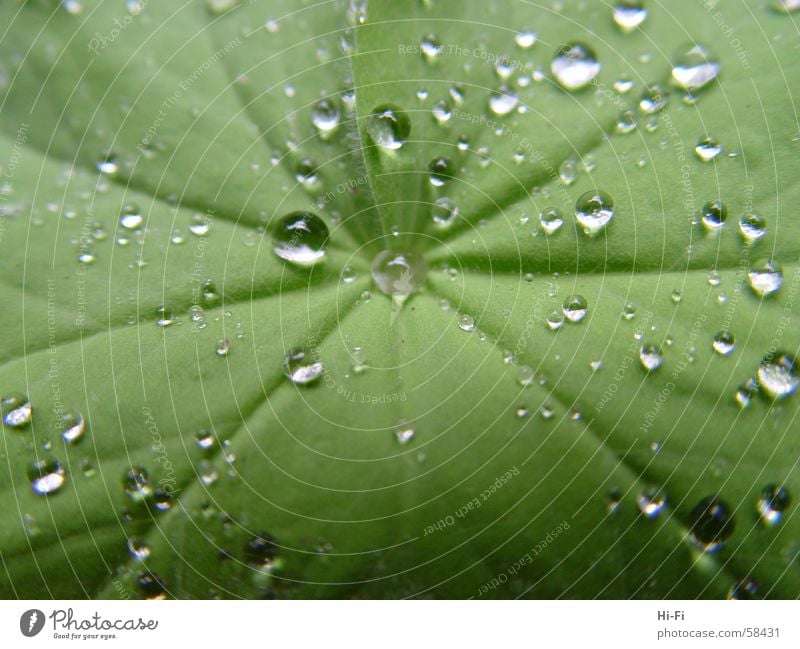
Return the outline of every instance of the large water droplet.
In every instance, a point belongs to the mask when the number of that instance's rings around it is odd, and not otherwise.
[[[123,207],[119,220],[120,226],[127,230],[136,230],[140,228],[144,221],[141,211],[136,205],[127,205]]]
[[[386,104],[375,108],[366,118],[366,129],[373,142],[378,146],[386,150],[396,150],[402,147],[410,134],[411,126],[410,120],[404,111],[395,105]]]
[[[735,346],[735,338],[730,332],[722,330],[716,334],[712,342],[712,347],[714,351],[721,355],[726,356],[731,354]]]
[[[557,232],[563,225],[563,214],[559,208],[555,207],[548,207],[541,211],[539,217],[539,221],[541,228],[547,235],[551,235]]]
[[[753,243],[763,237],[766,233],[766,221],[762,215],[753,212],[743,214],[739,221],[739,230],[744,241],[749,244]]]
[[[458,327],[464,331],[470,332],[475,329],[475,322],[473,317],[467,314],[464,314],[459,317],[458,323]]]
[[[420,289],[424,284],[427,274],[427,265],[423,257],[417,253],[412,251],[402,252],[384,250],[377,254],[372,263],[371,270],[374,281],[378,287],[384,294],[396,297],[404,298]]]
[[[703,226],[709,231],[715,231],[721,228],[724,224],[727,218],[727,208],[723,202],[719,200],[713,200],[706,203],[701,210],[701,218]]]
[[[282,366],[285,375],[294,383],[298,385],[304,385],[312,383],[321,377],[324,372],[324,366],[321,360],[313,353],[305,348],[290,348],[285,354]]]
[[[588,308],[587,300],[582,295],[572,295],[565,300],[562,307],[563,314],[569,322],[576,323],[581,322],[587,314]]]
[[[423,57],[430,63],[434,62],[443,51],[443,47],[440,40],[437,35],[430,33],[422,38],[420,42],[420,51]]]
[[[775,525],[782,519],[784,512],[788,509],[791,504],[791,497],[789,491],[783,486],[775,484],[769,484],[763,488],[756,504],[756,509],[763,522],[768,525]]]
[[[71,408],[57,416],[57,424],[60,430],[60,435],[65,442],[72,444],[78,442],[82,437],[85,431],[85,419],[82,413],[76,408]]]
[[[695,148],[695,153],[702,162],[709,162],[714,159],[722,152],[723,148],[716,138],[709,136],[705,136],[699,140]]]
[[[25,426],[30,423],[32,416],[32,406],[27,396],[18,392],[4,394],[0,399],[0,411],[4,425],[13,428],[20,428]]]
[[[735,522],[727,504],[716,496],[710,496],[700,500],[691,511],[689,515],[690,527],[690,538],[700,548],[707,552],[716,552],[733,533],[735,528]]]
[[[551,64],[551,70],[555,78],[561,86],[568,90],[573,91],[586,87],[599,73],[601,67],[593,50],[584,44],[576,42],[571,42],[562,46],[555,54]]]
[[[340,118],[340,112],[337,106],[332,99],[325,98],[318,101],[314,104],[311,110],[311,121],[315,128],[323,135],[333,132],[339,124]]]
[[[751,289],[759,296],[763,297],[772,295],[778,291],[783,285],[783,273],[780,267],[769,260],[763,260],[752,267],[748,273],[748,279]]]
[[[591,236],[594,236],[604,229],[614,216],[614,202],[610,195],[601,190],[591,190],[581,195],[576,202],[575,211],[575,216],[577,220],[583,228],[585,233]]]
[[[46,495],[51,494],[59,490],[66,480],[66,473],[60,461],[54,458],[36,460],[28,467],[27,474],[34,492],[39,495]]]
[[[643,0],[618,0],[613,11],[613,19],[617,26],[624,32],[631,32],[645,21],[648,12]]]
[[[682,89],[693,92],[703,88],[716,78],[720,71],[720,63],[714,52],[702,45],[696,43],[680,50],[673,60],[672,75],[673,82]]]
[[[761,361],[757,374],[759,384],[763,391],[771,398],[778,399],[788,396],[794,392],[800,383],[800,368],[796,359],[788,353],[782,352],[777,352],[773,354],[768,354]]]
[[[273,252],[279,257],[296,265],[304,267],[312,266],[324,258],[329,236],[329,231],[324,221],[318,216],[310,212],[300,211],[290,213],[279,220],[273,229]]]

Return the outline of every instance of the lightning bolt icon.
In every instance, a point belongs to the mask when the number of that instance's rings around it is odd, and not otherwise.
[[[35,611],[31,613],[29,620],[29,631],[33,631],[32,630],[38,619],[38,615]]]

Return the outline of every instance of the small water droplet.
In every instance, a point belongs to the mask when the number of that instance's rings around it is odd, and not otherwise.
[[[158,327],[166,327],[175,323],[176,319],[171,310],[165,306],[160,306],[154,311],[155,318],[155,322]]]
[[[155,573],[149,572],[137,574],[135,582],[136,588],[143,597],[148,600],[161,600],[165,599],[167,595],[163,580],[160,576]],[[238,4],[238,0],[206,0],[210,4],[221,5],[223,4],[232,6]],[[225,10],[221,10],[217,12],[220,13]]]
[[[732,600],[752,600],[756,598],[759,590],[759,585],[757,581],[751,577],[746,577],[735,582],[728,591],[727,599]]]
[[[216,355],[223,357],[227,356],[230,351],[230,341],[226,338],[221,338],[216,341],[215,351]]]
[[[766,233],[766,221],[762,215],[752,212],[744,214],[739,221],[739,230],[744,241],[749,244],[753,243],[763,237]]]
[[[635,113],[631,110],[625,110],[620,115],[617,120],[615,127],[616,132],[620,134],[628,134],[634,131],[638,127],[638,122]]]
[[[741,410],[748,407],[756,393],[758,392],[759,386],[758,382],[755,379],[751,378],[738,387],[734,396],[734,400]]]
[[[452,118],[452,109],[449,103],[445,100],[440,100],[433,105],[431,112],[436,122],[441,125],[445,124]]]
[[[196,236],[205,236],[210,232],[212,225],[212,219],[211,214],[195,213],[192,214],[188,228],[191,233]]]
[[[623,306],[622,316],[624,320],[631,320],[635,317],[636,313],[636,306],[632,303],[628,302]]]
[[[734,532],[735,522],[727,504],[716,496],[710,496],[700,500],[691,511],[689,515],[690,527],[690,540],[706,552],[714,552],[721,548]]]
[[[559,208],[555,207],[548,207],[541,211],[539,217],[539,221],[541,228],[547,235],[551,235],[557,232],[562,226],[564,221],[563,214]]]
[[[151,552],[150,548],[145,541],[137,537],[129,537],[127,540],[127,547],[130,554],[136,559],[142,561],[146,559],[150,556]]]
[[[797,388],[800,383],[800,368],[795,358],[786,352],[777,352],[773,354],[768,354],[762,360],[757,372],[758,381],[761,388],[771,399],[780,399],[791,395]]]
[[[662,512],[665,507],[667,502],[665,494],[658,488],[653,487],[643,490],[637,497],[637,506],[642,514],[649,518],[655,518]]]
[[[4,425],[13,428],[20,428],[25,426],[30,423],[32,416],[32,406],[27,396],[18,392],[11,392],[3,395],[0,399],[0,413],[2,413],[2,421]]]
[[[304,385],[312,383],[321,377],[325,370],[322,361],[311,352],[304,348],[290,348],[285,354],[282,366],[285,375],[296,385]]]
[[[599,74],[601,66],[593,50],[584,44],[576,42],[570,42],[558,49],[551,62],[551,71],[558,82],[562,87],[570,91],[580,90],[585,87]]]
[[[118,169],[117,156],[113,151],[107,150],[101,153],[101,157],[96,163],[96,167],[102,174],[109,175],[113,175],[117,173]]]
[[[76,443],[82,438],[85,431],[85,419],[82,413],[77,408],[73,407],[59,414],[57,418],[57,426],[64,441],[70,444]]]
[[[504,116],[508,114],[517,107],[519,100],[514,90],[507,85],[503,84],[496,90],[491,93],[489,99],[489,107],[492,113],[498,116]]]
[[[667,106],[669,99],[668,94],[664,88],[657,83],[646,88],[640,98],[639,105],[641,112],[647,115],[653,115],[662,110]]]
[[[255,534],[244,543],[243,554],[245,562],[251,567],[261,569],[268,569],[272,566],[279,554],[279,546],[276,539],[270,534],[266,532],[260,532]]]
[[[398,443],[405,445],[411,442],[416,434],[414,428],[405,421],[401,421],[394,430],[394,435]]]
[[[659,368],[663,362],[663,356],[659,347],[653,344],[646,344],[641,347],[639,351],[639,358],[642,365],[647,371],[653,371]]]
[[[429,163],[429,179],[431,184],[435,187],[442,187],[446,182],[450,180],[454,172],[453,166],[449,158],[442,156],[438,156]]]
[[[613,11],[613,19],[617,26],[624,32],[631,32],[642,24],[647,17],[647,8],[642,0],[618,0]]]
[[[672,70],[672,80],[679,87],[692,93],[705,87],[718,76],[721,67],[718,59],[713,51],[702,45],[695,43],[680,50],[673,59]]]
[[[766,297],[774,294],[783,286],[783,273],[781,268],[770,260],[764,260],[754,265],[748,273],[748,278],[749,284],[754,293],[760,297]]]
[[[559,177],[562,183],[567,186],[571,185],[576,181],[578,173],[578,168],[576,162],[570,158],[561,163],[559,170]]]
[[[423,57],[427,62],[431,63],[435,61],[443,51],[443,47],[438,36],[432,33],[430,33],[423,37],[420,42],[420,51]]]
[[[366,130],[373,142],[384,150],[393,151],[401,148],[409,136],[411,128],[411,122],[405,112],[395,105],[385,104],[375,108],[366,118]]]
[[[530,367],[526,365],[520,365],[517,369],[517,380],[520,385],[524,387],[534,384],[535,376],[534,370]]]
[[[780,522],[785,511],[789,508],[792,500],[789,491],[783,486],[775,484],[769,484],[763,488],[756,504],[756,510],[761,519],[765,524],[770,526],[775,525]]]
[[[709,231],[715,231],[720,229],[724,224],[727,218],[727,206],[721,201],[717,199],[706,202],[701,211],[701,220],[704,227]]]
[[[459,317],[458,323],[458,327],[464,331],[470,332],[475,329],[475,322],[473,317],[467,314],[464,314]]]
[[[139,466],[132,466],[130,470],[124,473],[122,480],[122,486],[124,491],[130,499],[136,502],[140,502],[149,498],[152,494],[152,486],[150,485],[149,474],[145,469]]]
[[[562,306],[562,311],[567,320],[572,323],[577,323],[582,321],[586,315],[588,310],[588,304],[586,299],[580,295],[572,295],[565,300]]]
[[[204,450],[208,450],[214,447],[216,442],[216,439],[213,432],[207,429],[201,429],[195,433],[195,442],[199,449]]]
[[[554,310],[547,316],[545,322],[548,329],[552,331],[556,331],[562,327],[566,319],[564,314],[562,310]]]
[[[119,220],[120,226],[127,230],[133,231],[138,229],[142,226],[144,219],[139,208],[134,205],[127,205],[123,207]]]
[[[282,217],[273,228],[273,251],[278,257],[301,267],[309,267],[319,262],[324,258],[329,236],[329,231],[324,221],[318,216],[310,212],[298,211]]]
[[[318,101],[312,106],[311,113],[311,120],[313,125],[323,136],[331,133],[338,127],[340,119],[340,111],[333,99],[326,98]]]
[[[591,190],[581,195],[576,202],[575,211],[575,217],[584,230],[587,235],[594,236],[604,229],[614,216],[614,202],[610,195],[601,190]]]
[[[48,458],[44,459],[40,459],[30,464],[27,471],[27,475],[33,491],[38,495],[47,495],[57,492],[63,485],[66,479],[66,473],[60,461],[54,458]]]
[[[389,250],[384,250],[377,254],[372,263],[371,270],[374,281],[383,294],[404,298],[420,289],[424,284],[427,274],[427,265],[423,257],[417,253],[411,251],[403,253]]]
[[[723,148],[716,138],[709,136],[705,136],[699,140],[694,150],[698,158],[703,162],[709,162],[715,159],[723,150]]]
[[[723,356],[728,356],[733,352],[735,345],[735,339],[732,333],[723,330],[717,333],[714,337],[712,343],[712,347],[715,352]]]
[[[439,197],[434,202],[432,209],[432,218],[434,223],[438,228],[445,229],[451,226],[457,219],[459,215],[459,206],[447,197]]]

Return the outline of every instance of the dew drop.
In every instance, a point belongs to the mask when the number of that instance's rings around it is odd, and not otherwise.
[[[142,561],[148,558],[151,553],[149,546],[141,539],[137,537],[129,537],[126,544],[129,553],[136,559]]]
[[[210,232],[212,225],[212,218],[210,214],[196,213],[193,214],[188,228],[191,233],[196,236],[205,236]]]
[[[754,293],[761,297],[771,296],[777,292],[783,285],[783,274],[782,269],[770,260],[763,260],[752,267],[748,273],[748,278],[749,284]]]
[[[175,323],[176,319],[172,311],[163,305],[156,308],[154,313],[155,317],[155,322],[158,327],[166,327]]]
[[[558,82],[562,87],[570,91],[580,90],[585,87],[599,74],[601,66],[593,50],[584,44],[576,42],[570,42],[558,49],[551,62],[551,71]]]
[[[759,385],[755,379],[751,378],[738,387],[734,396],[734,401],[741,410],[747,408],[758,391]]]
[[[649,518],[655,518],[662,512],[666,505],[666,497],[660,489],[656,488],[648,488],[639,493],[636,500],[639,511],[645,516]]]
[[[728,589],[727,599],[732,600],[751,600],[756,598],[758,594],[759,586],[758,582],[751,577],[747,577],[737,581]]]
[[[559,208],[555,207],[548,207],[541,211],[539,215],[539,220],[540,226],[544,233],[548,235],[555,234],[562,226],[564,222],[563,214]]]
[[[459,317],[458,322],[458,327],[462,330],[468,332],[472,332],[475,328],[475,322],[473,317],[467,314],[464,314]]]
[[[641,112],[647,115],[653,115],[664,109],[668,103],[668,95],[664,88],[657,84],[654,84],[645,89],[639,101],[639,108]]]
[[[433,159],[429,164],[429,179],[431,184],[435,187],[442,187],[446,182],[452,178],[454,172],[452,163],[448,157],[440,156]]]
[[[765,524],[770,526],[775,525],[781,521],[784,513],[789,507],[792,499],[788,490],[783,486],[775,484],[769,484],[763,488],[756,504],[756,510],[761,519]]]
[[[611,220],[614,215],[614,203],[610,195],[601,190],[591,190],[581,195],[576,202],[575,211],[575,217],[584,230],[587,235],[594,236],[604,229]]]
[[[613,11],[613,18],[616,25],[624,32],[630,32],[641,25],[647,17],[647,8],[642,0],[618,0]]]
[[[270,568],[276,559],[279,553],[279,547],[275,537],[266,532],[260,532],[255,534],[244,543],[243,554],[245,562],[251,567],[261,569],[266,569]]]
[[[142,225],[144,221],[141,211],[136,205],[125,205],[122,210],[119,221],[121,227],[127,230],[132,231],[139,229]]]
[[[637,118],[633,111],[629,110],[625,110],[620,115],[617,120],[615,127],[616,132],[620,134],[628,134],[632,132],[637,128],[638,124]]]
[[[57,492],[63,485],[66,479],[66,473],[60,461],[54,458],[39,459],[28,466],[27,475],[30,481],[32,489],[37,495],[47,495]]]
[[[636,313],[636,306],[632,303],[629,302],[624,305],[622,313],[622,318],[625,320],[631,320],[635,317]]]
[[[652,344],[646,344],[641,347],[639,351],[639,358],[641,363],[645,370],[649,371],[653,371],[659,368],[663,362],[663,356],[659,347]]]
[[[4,425],[13,428],[20,428],[25,426],[30,423],[32,416],[32,406],[27,396],[18,392],[11,392],[3,395],[0,399],[0,413],[2,413],[2,421]]]
[[[707,202],[703,207],[701,211],[701,220],[704,227],[709,231],[715,231],[720,229],[724,224],[727,218],[727,208],[723,202],[717,199]]]
[[[721,67],[718,58],[710,49],[702,45],[694,43],[681,50],[673,59],[672,70],[672,80],[679,87],[690,92],[694,92],[705,87],[718,76]]]
[[[106,175],[114,175],[118,170],[117,156],[113,151],[107,150],[102,153],[100,158],[96,163],[97,170]]]
[[[435,121],[440,125],[446,124],[452,118],[452,108],[446,100],[441,100],[433,105],[431,111]]]
[[[749,244],[753,243],[763,237],[766,233],[766,220],[759,214],[750,212],[743,215],[739,221],[739,231],[744,241]]]
[[[290,348],[285,354],[282,366],[285,375],[296,385],[304,385],[312,383],[321,377],[324,372],[324,366],[321,360],[308,350],[304,348]]]
[[[578,172],[577,164],[574,160],[568,159],[561,163],[559,170],[559,177],[562,183],[567,186],[573,185],[577,178]]]
[[[548,329],[552,331],[556,331],[562,327],[566,319],[564,314],[562,310],[554,310],[547,316],[545,322]]]
[[[221,338],[216,341],[215,351],[216,355],[223,357],[227,356],[230,351],[230,341],[226,338]]]
[[[57,426],[64,441],[70,444],[77,443],[83,437],[85,430],[85,419],[82,413],[78,409],[73,407],[61,413],[57,418]]]
[[[323,135],[332,133],[338,127],[340,120],[340,112],[335,102],[331,99],[326,98],[318,101],[312,106],[311,113],[311,120],[314,127]]]
[[[508,114],[517,107],[519,101],[517,96],[513,89],[504,84],[490,94],[489,101],[489,107],[492,113],[498,116],[504,116]]]
[[[434,62],[439,57],[443,50],[443,47],[440,40],[437,35],[430,33],[422,38],[420,42],[420,51],[424,59],[430,63]]]
[[[712,347],[715,352],[723,356],[728,356],[733,352],[735,345],[735,339],[732,333],[723,330],[717,333],[714,337],[712,343]]]
[[[411,442],[415,436],[415,432],[414,428],[404,421],[401,421],[394,430],[394,434],[395,438],[400,445],[405,445]]]
[[[723,150],[723,148],[716,138],[709,136],[705,136],[699,140],[694,150],[697,157],[703,162],[709,162],[715,159]]]
[[[515,42],[521,49],[527,49],[531,47],[536,43],[537,35],[535,31],[526,28],[519,31],[515,36]]]
[[[800,370],[796,359],[787,353],[783,352],[777,352],[773,354],[768,354],[761,361],[757,374],[758,381],[761,388],[770,398],[775,399],[784,398],[794,393],[800,383]]]
[[[140,502],[149,498],[152,494],[152,486],[151,486],[148,472],[143,468],[139,466],[132,466],[130,470],[125,473],[122,478],[122,486],[124,491],[130,499],[136,502]]]
[[[770,5],[773,10],[780,13],[792,13],[800,10],[800,0],[772,0],[771,5]]]
[[[366,118],[366,130],[373,142],[384,150],[393,151],[401,148],[409,136],[411,128],[410,120],[403,110],[393,104],[385,104],[375,108]]]
[[[588,304],[586,299],[580,295],[572,295],[565,300],[562,306],[562,311],[567,320],[572,323],[578,323],[582,321],[586,315],[588,310]]]
[[[689,515],[690,525],[690,540],[706,552],[716,552],[733,533],[735,528],[735,522],[727,504],[716,496],[710,496],[700,500],[691,511]]]
[[[384,250],[377,254],[373,260],[371,267],[372,276],[377,286],[384,294],[403,298],[419,290],[424,284],[427,274],[427,265],[422,256],[415,252],[410,251],[405,253],[396,251]]]
[[[273,251],[278,257],[301,267],[309,267],[319,262],[324,258],[329,236],[329,231],[324,221],[318,216],[310,212],[298,211],[282,217],[273,228]]]
[[[201,429],[195,433],[195,442],[199,449],[204,450],[208,450],[214,447],[216,440],[213,432],[207,429]]]
[[[457,204],[447,197],[440,197],[435,200],[432,209],[432,218],[434,223],[438,228],[445,229],[450,227],[457,219],[459,215],[459,208]]]

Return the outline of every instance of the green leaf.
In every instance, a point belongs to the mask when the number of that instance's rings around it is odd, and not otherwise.
[[[0,515],[0,595],[6,597],[359,598],[721,598],[745,578],[756,597],[793,598],[800,595],[799,524],[794,502],[770,525],[756,507],[765,486],[780,485],[795,499],[799,493],[797,395],[772,400],[763,385],[742,408],[734,397],[765,357],[799,354],[800,230],[791,212],[800,198],[797,29],[793,16],[760,6],[649,3],[646,21],[628,34],[619,30],[606,3],[531,3],[509,0],[453,5],[440,0],[379,2],[190,2],[186,4],[28,1],[4,4],[0,62],[2,172],[0,393],[29,396],[32,420],[19,428],[3,422],[0,485],[8,503]],[[278,218],[299,210],[319,214],[331,233],[323,263],[299,269],[273,254],[271,237]],[[383,294],[370,276],[373,258],[384,249],[423,255],[429,269],[423,288],[402,301]],[[674,57],[694,41],[712,49],[721,64],[719,77],[689,98],[669,81]],[[549,64],[560,45],[577,41],[592,47],[602,68],[582,91],[565,90],[554,81]],[[735,524],[720,547],[703,550],[691,539],[699,502],[712,495],[725,503]],[[613,197],[614,217],[597,236],[587,236],[573,214],[579,197],[598,188]],[[390,105],[411,123],[406,143],[391,152],[374,142],[371,116]],[[324,375],[306,386],[284,376],[285,353],[300,346],[324,365]],[[783,285],[773,296],[757,296],[748,276],[764,259],[782,267]],[[65,480],[47,496],[32,490],[30,465],[55,457]],[[587,315],[552,332],[548,321],[573,294],[586,299]],[[727,221],[713,233],[700,222],[703,205],[718,198],[727,206]],[[744,243],[737,221],[749,211],[764,215],[766,235]],[[642,92],[655,83],[669,94],[666,108],[647,115],[639,105]],[[80,411],[87,428],[76,444],[63,441],[64,412]],[[539,228],[539,213],[550,206],[562,210],[564,225],[549,236]],[[489,100],[504,82],[518,104],[501,116]],[[713,161],[701,162],[694,148],[708,134],[724,147]],[[442,197],[459,207],[448,228],[431,219]],[[661,367],[646,372],[639,353],[650,344],[661,350]],[[736,337],[732,353],[723,356],[711,346],[720,331]],[[632,110],[638,127],[622,134],[616,124],[624,110]],[[645,516],[643,498],[655,488],[664,504]],[[443,156],[442,183],[430,183],[430,163]],[[144,469],[146,485],[123,487],[128,473]],[[336,127],[322,132],[313,124],[321,110]],[[536,43],[523,48],[517,33],[534,29]],[[142,216],[131,230],[119,223],[124,213]]]

